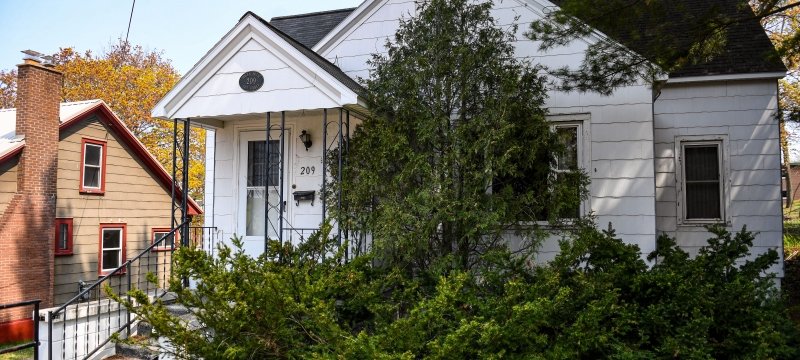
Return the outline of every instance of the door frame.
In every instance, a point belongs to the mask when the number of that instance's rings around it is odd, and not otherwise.
[[[236,229],[235,233],[241,236],[242,240],[253,241],[263,241],[263,235],[247,236],[246,231],[246,210],[247,203],[246,199],[247,177],[247,142],[252,141],[267,141],[266,132],[263,128],[259,129],[239,129],[237,132],[236,151],[238,155],[236,165],[237,188],[234,195],[236,198],[237,204]],[[292,168],[292,157],[293,151],[292,130],[292,126],[284,126],[284,152],[283,156],[284,166],[283,176],[284,210],[283,221],[285,225],[290,223],[287,219],[292,219],[293,213],[293,207],[288,199],[290,192]],[[280,133],[280,129],[272,129],[271,132],[279,140]],[[265,227],[265,231],[268,233],[269,229]]]

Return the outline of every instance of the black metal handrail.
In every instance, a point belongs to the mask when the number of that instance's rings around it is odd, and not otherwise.
[[[82,299],[86,299],[88,294],[114,277],[125,274],[127,282],[127,291],[132,290],[132,283],[131,279],[132,269],[132,264],[138,261],[148,254],[157,253],[154,249],[158,247],[163,247],[165,242],[169,239],[173,239],[178,231],[189,225],[189,220],[187,220],[156,241],[132,258],[127,260],[121,265],[108,273],[89,286],[85,288],[68,301],[54,310],[48,312],[48,359],[53,359],[53,321],[63,312],[66,320],[66,309],[70,306],[80,303]],[[85,355],[84,359],[89,358],[100,349],[104,347],[111,339],[111,335],[109,330],[109,336],[103,341],[97,343],[95,349]],[[126,322],[118,327],[117,333],[125,328],[130,334],[130,325],[134,322],[131,317],[131,313],[126,311],[127,315]],[[170,252],[174,250],[176,244],[173,240],[171,247]],[[76,307],[76,319],[79,314]],[[128,302],[131,295],[127,295]],[[90,315],[87,309],[87,317]],[[98,317],[100,312],[98,308]]]
[[[38,299],[32,300],[6,304],[0,304],[0,310],[33,305],[34,307],[34,314],[32,318],[33,324],[33,341],[2,349],[0,349],[0,354],[4,354],[18,351],[29,348],[34,348],[34,360],[38,360],[39,356],[37,349],[40,343],[39,338],[39,332],[38,323],[40,306],[41,300]]]

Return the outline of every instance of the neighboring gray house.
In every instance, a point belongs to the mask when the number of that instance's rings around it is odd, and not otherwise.
[[[595,213],[600,224],[612,223],[624,242],[638,244],[645,253],[654,249],[657,235],[664,232],[676,237],[683,248],[696,252],[709,236],[702,225],[721,222],[736,230],[745,225],[758,233],[753,252],[782,248],[781,178],[776,81],[787,72],[780,60],[764,60],[763,54],[775,51],[761,26],[755,21],[732,27],[726,51],[711,63],[691,66],[671,75],[656,89],[645,83],[622,87],[609,96],[586,93],[551,92],[547,104],[553,125],[574,133],[576,158],[591,178],[590,195],[581,208],[582,214]],[[325,211],[318,195],[324,176],[336,176],[323,169],[323,152],[341,144],[367,110],[358,95],[360,87],[353,79],[368,76],[370,54],[384,52],[385,39],[393,37],[401,18],[415,13],[414,0],[366,0],[356,8],[275,18],[268,22],[249,11],[153,109],[153,116],[166,119],[191,119],[192,124],[214,130],[208,136],[206,224],[223,230],[225,239],[235,234],[244,236],[246,250],[255,255],[263,251],[265,235],[296,241],[309,229],[318,227]],[[554,3],[544,0],[497,0],[492,13],[500,25],[521,24],[516,46],[516,55],[544,64],[579,65],[588,44],[603,34],[542,54],[535,43],[521,35],[529,22],[540,18]],[[558,250],[554,241],[542,247],[542,257],[549,258]],[[708,5],[707,1],[682,0],[690,10]],[[311,136],[307,145],[299,137],[304,133]],[[782,264],[773,269],[782,278]],[[734,6],[735,1],[714,1]],[[265,195],[270,205],[265,214]],[[267,135],[267,120],[272,128]]]

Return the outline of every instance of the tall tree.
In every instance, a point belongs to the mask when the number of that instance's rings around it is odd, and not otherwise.
[[[16,94],[16,81],[17,75],[15,70],[8,71],[0,70],[0,108],[13,108],[15,100]]]
[[[800,119],[800,35],[800,7],[793,7],[764,18],[762,22],[771,40],[778,50],[789,71],[786,77],[779,81],[779,106],[781,110],[781,134],[780,139],[783,156],[783,164],[786,177],[788,194],[786,204],[787,208],[791,205],[794,194],[792,194],[793,182],[800,179],[792,179],[790,170],[791,158],[790,143],[798,140],[792,138],[791,128],[797,128],[796,124]],[[786,122],[795,122],[794,126],[789,126]]]
[[[167,169],[172,169],[172,123],[150,117],[150,109],[176,84],[180,77],[169,61],[160,52],[144,50],[141,46],[134,46],[120,39],[99,55],[91,51],[79,52],[70,47],[61,49],[53,57],[55,67],[64,74],[64,84],[62,88],[62,99],[66,102],[94,99],[101,99],[107,103],[115,113],[159,161]],[[202,200],[203,194],[205,135],[203,130],[197,129],[192,131],[190,150],[191,162],[189,180],[190,196],[197,200]],[[16,70],[0,71],[0,107],[12,107],[16,94]]]
[[[585,188],[585,176],[574,167],[569,172],[558,175],[553,170],[563,147],[544,116],[545,79],[538,75],[538,68],[515,59],[513,44],[516,29],[500,29],[490,15],[491,2],[476,4],[468,0],[422,2],[418,6],[418,16],[402,21],[393,41],[387,43],[389,54],[373,56],[371,78],[366,83],[371,114],[354,134],[344,179],[338,186],[344,187],[346,212],[339,215],[348,227],[369,231],[387,261],[394,261],[415,269],[428,269],[440,259],[459,268],[470,268],[480,255],[497,244],[508,226],[574,213]]]

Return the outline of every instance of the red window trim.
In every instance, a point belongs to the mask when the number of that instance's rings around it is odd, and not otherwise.
[[[151,228],[151,244],[155,244],[155,232],[169,232],[173,229],[165,227],[160,228]],[[173,247],[165,246],[156,246],[151,250],[156,252],[161,251],[171,251]],[[174,235],[173,243],[176,249],[179,243],[176,241],[178,237],[177,231]]]
[[[85,194],[103,195],[105,193],[106,171],[107,142],[100,140],[86,138],[82,138],[81,145],[80,171],[79,186],[79,192]],[[100,188],[88,188],[84,187],[85,152],[86,144],[98,145],[102,147],[101,164]]]
[[[108,270],[104,271],[102,262],[103,258],[102,256],[103,246],[103,229],[122,229],[122,237],[120,266],[127,261],[126,254],[127,230],[127,225],[124,223],[101,223],[99,226],[98,258],[98,273],[101,277],[110,273]],[[125,274],[125,267],[121,270],[113,275],[115,276]]]
[[[73,218],[56,218],[54,223],[55,231],[55,256],[62,256],[73,255]],[[59,232],[61,224],[67,224],[68,239],[67,240],[67,249],[59,249],[60,234]]]

